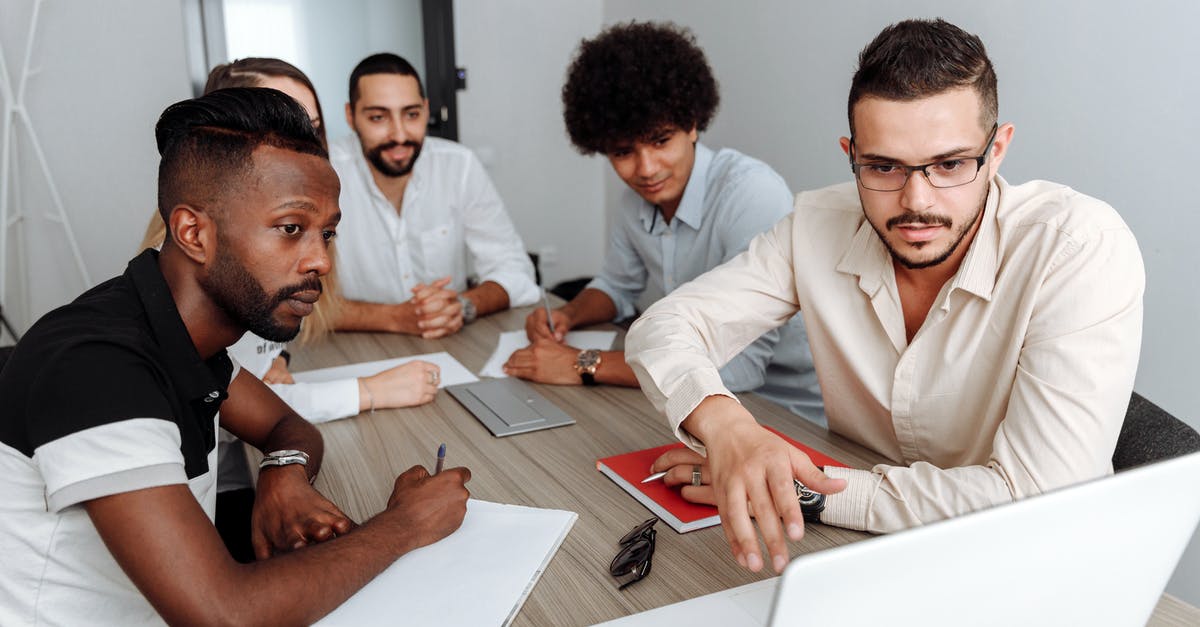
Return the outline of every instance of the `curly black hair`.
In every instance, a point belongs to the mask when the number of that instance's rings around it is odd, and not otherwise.
[[[696,44],[694,35],[688,30],[672,23],[629,23],[613,25],[592,39],[582,41],[569,67],[562,93],[565,124],[571,141],[582,154],[604,153],[615,142],[645,139],[666,126],[704,131],[714,115],[719,105],[718,86],[703,52]]]

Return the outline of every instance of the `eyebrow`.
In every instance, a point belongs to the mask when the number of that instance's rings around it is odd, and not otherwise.
[[[970,146],[966,147],[961,147],[940,153],[931,157],[926,163],[936,163],[954,157],[961,157],[976,156],[972,154],[967,154],[973,147]],[[903,160],[888,156],[875,153],[864,153],[857,156],[859,159],[893,163],[904,163]]]
[[[289,209],[297,209],[312,213],[317,213],[319,210],[315,203],[307,200],[301,200],[297,199],[283,202],[275,207],[274,210]]]

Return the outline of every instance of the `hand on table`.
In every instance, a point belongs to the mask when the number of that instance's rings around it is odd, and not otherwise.
[[[287,361],[281,356],[276,356],[272,361],[269,369],[262,377],[263,382],[270,384],[294,384],[295,382],[288,369]]]
[[[454,290],[445,288],[451,281],[451,277],[444,277],[427,285],[419,284],[412,289],[413,297],[410,302],[413,306],[416,317],[416,326],[422,337],[428,339],[438,338],[455,333],[463,326],[462,305],[458,301],[459,294]]]
[[[548,339],[542,339],[534,342],[528,347],[514,351],[504,365],[504,371],[507,375],[542,383],[565,385],[580,385],[582,380],[574,369],[580,350]]]
[[[260,473],[256,496],[252,512],[251,541],[257,559],[266,559],[272,555],[291,551],[312,543],[322,542],[347,533],[356,525],[332,503],[309,485],[303,465],[293,465],[264,468]]]
[[[525,323],[525,330],[531,343],[535,343],[541,340],[557,342],[562,342],[567,332],[571,329],[572,323],[571,318],[560,308],[551,310],[550,318],[547,317],[545,306],[535,308],[527,317]],[[554,331],[552,334],[548,324],[548,319],[554,322]]]
[[[707,448],[709,473],[725,536],[738,563],[757,573],[764,565],[754,524],[751,520],[752,512],[776,572],[781,572],[788,562],[788,552],[784,533],[794,541],[803,537],[803,518],[792,479],[798,479],[812,490],[824,494],[838,493],[845,488],[845,481],[828,477],[813,464],[806,454],[759,425],[737,401],[724,396],[709,396],[697,407],[685,422],[702,427],[691,431],[704,439]]]
[[[360,386],[365,387],[368,394],[360,394],[360,410],[370,408],[370,399],[374,399],[374,407],[378,409],[415,406],[431,402],[437,394],[440,378],[440,368],[436,364],[419,360],[415,360],[383,371],[372,376],[359,379]]]

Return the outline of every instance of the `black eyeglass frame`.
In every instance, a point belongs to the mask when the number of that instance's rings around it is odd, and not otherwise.
[[[622,548],[610,563],[609,570],[611,576],[618,578],[632,574],[633,578],[621,584],[617,590],[621,590],[643,579],[650,573],[652,566],[652,559],[655,549],[656,531],[653,527],[659,520],[656,516],[644,521],[636,526],[618,541]]]
[[[947,189],[970,184],[976,180],[991,151],[998,128],[998,122],[994,124],[983,154],[978,156],[950,158],[920,165],[911,166],[898,163],[859,163],[854,161],[854,137],[850,138],[850,165],[858,183],[870,191],[891,192],[903,190],[914,171],[920,171],[932,187],[939,189]],[[975,161],[977,166],[974,176],[968,181],[951,185],[938,185],[930,178],[927,168],[945,163],[948,161]],[[905,171],[905,176],[900,186],[893,189],[879,189],[868,187],[862,180],[860,173],[860,168],[866,166],[877,166],[884,165],[899,168]]]

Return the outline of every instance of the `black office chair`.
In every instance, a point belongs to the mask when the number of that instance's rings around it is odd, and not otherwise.
[[[1129,468],[1186,454],[1200,450],[1200,435],[1193,428],[1135,392],[1131,397],[1112,460],[1115,472]]]

